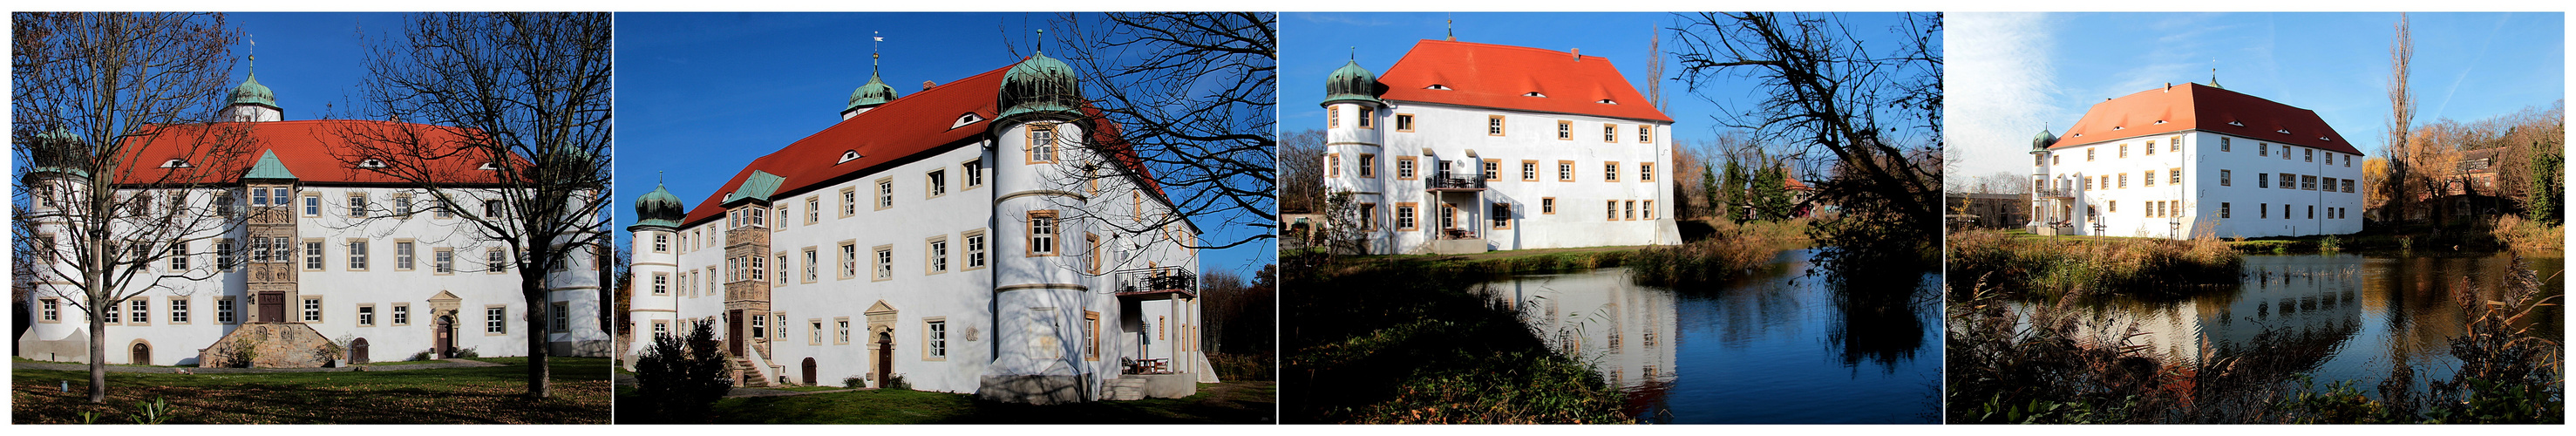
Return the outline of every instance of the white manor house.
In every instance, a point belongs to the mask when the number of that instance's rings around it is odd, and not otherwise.
[[[898,378],[918,390],[965,393],[1000,401],[1041,403],[1188,396],[1199,382],[1217,381],[1198,345],[1201,320],[1193,245],[1200,231],[1185,220],[1165,220],[1174,210],[1161,188],[1107,121],[1081,99],[1074,70],[1041,52],[1013,65],[899,96],[875,74],[850,97],[839,122],[755,160],[692,207],[663,187],[637,199],[631,323],[654,337],[685,334],[698,325],[712,325],[742,385],[884,386]],[[643,355],[652,341],[638,338],[625,353],[631,360]]]
[[[605,356],[613,351],[602,324],[596,255],[577,255],[545,278],[550,298],[533,309],[523,298],[506,242],[489,239],[459,214],[500,214],[489,179],[442,184],[466,210],[439,207],[426,188],[379,172],[380,160],[350,161],[342,132],[403,132],[435,139],[460,137],[460,128],[365,120],[284,120],[273,92],[252,76],[228,94],[227,122],[158,126],[153,134],[125,138],[128,150],[140,149],[117,169],[119,198],[149,197],[120,212],[120,224],[194,214],[220,224],[196,227],[142,271],[129,286],[142,293],[92,313],[79,306],[85,291],[68,278],[81,276],[68,262],[28,267],[54,271],[14,275],[26,287],[33,323],[17,340],[19,358],[72,362],[87,361],[89,317],[103,317],[108,364],[220,366],[238,363],[229,350],[245,346],[261,350],[251,364],[264,367],[311,367],[328,361],[314,354],[328,341],[344,346],[351,362],[404,360],[423,351],[440,358],[468,350],[485,357],[522,356],[531,335],[542,335],[552,355]],[[39,151],[23,176],[34,189],[60,192],[28,200],[23,237],[32,248],[70,253],[76,238],[55,198],[71,198],[92,174],[73,161]],[[249,144],[236,165],[209,162],[193,141],[215,137]],[[85,139],[64,131],[39,137],[39,150],[79,148]],[[523,316],[541,310],[547,331],[528,331]],[[461,161],[430,164],[483,166]],[[457,167],[455,173],[472,174],[475,168]]]
[[[1654,107],[1606,58],[1543,49],[1452,41],[1421,40],[1381,78],[1353,61],[1329,75],[1325,100],[1328,135],[1324,167],[1326,192],[1349,192],[1371,254],[1426,253],[1470,253],[1499,250],[1681,243],[1672,211],[1671,118]]]
[[[2044,130],[2031,142],[2033,195],[2030,231],[2045,235],[2088,235],[2188,239],[2204,233],[2219,238],[2351,234],[2362,230],[2363,155],[2314,112],[2214,86],[2188,83],[2147,90],[2095,104],[2063,137]]]

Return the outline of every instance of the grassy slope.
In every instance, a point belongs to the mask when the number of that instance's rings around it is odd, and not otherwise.
[[[104,414],[102,421],[127,422],[136,402],[164,397],[172,406],[172,423],[605,423],[610,415],[607,358],[552,358],[553,397],[535,402],[524,398],[525,359],[480,359],[508,366],[356,373],[350,372],[185,375],[152,373],[109,373],[109,403],[95,406],[86,402],[85,371],[18,370],[13,372],[13,419],[19,423],[78,423],[80,411]],[[58,392],[59,381],[71,380],[71,393]]]
[[[775,397],[727,398],[715,405],[718,423],[815,423],[838,424],[945,423],[1270,423],[1278,388],[1274,382],[1231,382],[1215,384],[1201,384],[1197,395],[1178,399],[1156,399],[1039,406],[979,402],[965,394],[893,390],[872,390]]]

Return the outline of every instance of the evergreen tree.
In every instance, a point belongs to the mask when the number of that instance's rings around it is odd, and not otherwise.
[[[2528,199],[2527,215],[2530,219],[2554,226],[2562,225],[2563,219],[2563,204],[2561,198],[2564,190],[2561,171],[2563,166],[2563,152],[2539,147],[2534,147],[2545,151],[2533,153],[2531,168],[2529,172],[2531,179],[2529,191],[2525,193]]]

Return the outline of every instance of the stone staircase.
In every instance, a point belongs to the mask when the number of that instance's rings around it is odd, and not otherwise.
[[[774,387],[768,377],[762,374],[758,369],[755,362],[746,357],[734,357],[731,361],[737,375],[738,387],[757,388]]]
[[[1122,377],[1106,381],[1109,394],[1106,399],[1112,401],[1131,401],[1144,399],[1147,382],[1143,377]]]
[[[240,326],[200,351],[199,361],[200,367],[237,367],[236,356],[251,355],[249,366],[260,368],[314,368],[324,366],[330,357],[324,351],[332,341],[305,324],[297,323],[247,323]],[[238,351],[246,348],[250,352],[244,353]]]

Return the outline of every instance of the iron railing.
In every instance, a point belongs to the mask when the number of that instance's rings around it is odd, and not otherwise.
[[[1487,181],[1479,177],[1442,174],[1433,176],[1426,179],[1428,189],[1487,189]]]
[[[1120,294],[1136,294],[1175,290],[1194,296],[1198,293],[1198,276],[1188,268],[1177,266],[1160,267],[1123,271],[1115,274],[1114,278],[1118,287],[1116,292]]]

